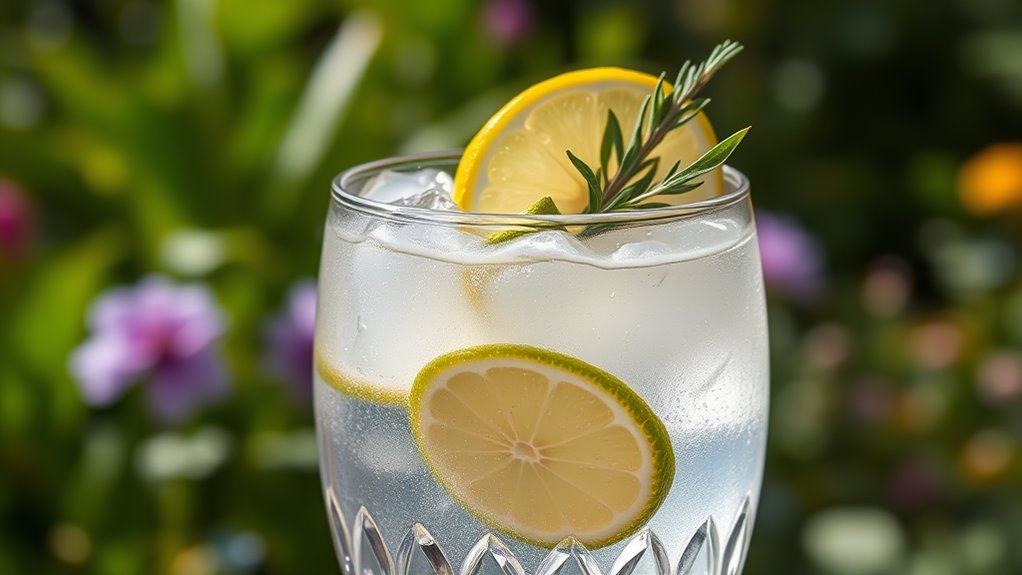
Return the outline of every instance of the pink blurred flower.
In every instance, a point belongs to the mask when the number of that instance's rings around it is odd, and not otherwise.
[[[157,417],[166,421],[181,420],[200,405],[220,399],[227,391],[226,380],[218,345],[224,330],[224,318],[212,294],[206,286],[198,284],[177,285],[160,276],[151,276],[130,287],[114,288],[101,295],[91,306],[87,320],[93,334],[70,355],[70,369],[77,380],[85,403],[95,406],[105,406],[114,402],[136,383],[144,385],[150,408]]]
[[[767,287],[787,294],[798,299],[811,299],[818,295],[822,287],[822,274],[823,261],[822,254],[818,241],[798,224],[792,217],[758,210],[756,216],[756,222],[764,279]]]
[[[965,333],[959,323],[951,319],[932,319],[915,326],[910,333],[910,353],[916,364],[922,367],[935,370],[945,369],[953,365],[962,356],[966,341]]]
[[[977,376],[977,384],[982,395],[989,403],[996,405],[1004,402],[1015,401],[1022,397],[1022,354],[1012,351],[1004,350],[993,353],[984,359],[980,365]]]
[[[287,308],[271,319],[267,326],[267,335],[268,353],[271,369],[287,380],[291,385],[290,389],[297,398],[306,401],[311,398],[313,373],[313,340],[315,324],[316,296],[316,286],[312,280],[304,280],[297,283],[290,289]]]
[[[530,34],[534,21],[533,8],[527,0],[488,0],[484,5],[482,17],[484,29],[491,38],[499,43],[507,45],[518,43]]]
[[[12,181],[0,179],[0,261],[19,261],[27,255],[34,232],[34,211],[30,201],[21,188]]]

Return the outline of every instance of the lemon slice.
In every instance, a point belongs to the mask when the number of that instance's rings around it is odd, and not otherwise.
[[[615,112],[627,142],[634,128],[643,99],[656,87],[657,79],[650,75],[626,69],[603,67],[565,73],[532,86],[511,100],[490,119],[466,147],[456,173],[452,198],[466,212],[520,213],[545,195],[551,197],[562,213],[581,213],[589,203],[585,181],[564,153],[569,150],[595,169],[599,164],[599,152],[608,109]],[[677,160],[685,167],[717,144],[713,128],[704,114],[699,114],[694,120],[669,133],[650,155],[661,158],[657,176],[661,179]],[[720,195],[723,189],[722,171],[718,168],[705,177],[702,186],[686,194],[658,197],[649,201],[678,204]]]
[[[321,379],[337,391],[352,398],[374,403],[390,405],[406,405],[408,400],[406,391],[374,382],[348,374],[332,365],[324,359],[317,352],[314,359],[314,367],[316,372]]]
[[[674,457],[667,431],[650,407],[627,385],[606,372],[570,356],[522,345],[496,344],[468,348],[441,356],[426,366],[417,377],[409,397],[411,430],[426,464],[438,481],[466,510],[499,532],[548,548],[570,535],[592,548],[606,546],[628,536],[643,526],[664,501],[674,477]]]

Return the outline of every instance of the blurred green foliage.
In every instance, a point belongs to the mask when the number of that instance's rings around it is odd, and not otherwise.
[[[332,572],[334,562],[316,468],[310,408],[294,401],[265,370],[262,329],[296,279],[315,275],[329,179],[345,166],[398,153],[460,146],[511,95],[533,82],[568,68],[616,63],[649,71],[672,70],[729,36],[748,47],[711,87],[711,116],[723,134],[750,124],[754,129],[732,161],[751,177],[757,207],[794,214],[826,249],[826,289],[813,300],[772,292],[773,412],[767,475],[746,573],[988,575],[1022,573],[1022,277],[1018,264],[1022,227],[1016,206],[977,215],[965,209],[960,197],[989,192],[955,184],[968,158],[996,142],[1022,141],[1022,6],[1012,0],[942,1],[680,0],[528,2],[522,20],[501,23],[488,2],[372,0],[14,0],[0,5],[0,178],[17,184],[32,206],[24,215],[29,242],[0,262],[0,573],[261,573]],[[232,398],[169,430],[151,421],[135,394],[105,410],[88,410],[67,370],[67,355],[85,336],[84,314],[95,295],[151,272],[210,283],[231,321],[225,348],[232,374]]]

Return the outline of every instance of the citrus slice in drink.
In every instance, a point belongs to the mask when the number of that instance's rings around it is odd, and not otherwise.
[[[314,359],[314,368],[317,375],[326,383],[339,392],[349,397],[368,402],[391,405],[407,405],[407,392],[394,386],[373,382],[365,378],[360,378],[332,365],[317,352]]]
[[[487,122],[466,147],[455,175],[452,198],[464,211],[512,214],[522,212],[539,199],[548,196],[553,199],[561,213],[582,213],[589,203],[586,182],[569,160],[566,149],[595,169],[599,166],[600,148],[609,110],[613,111],[618,119],[627,145],[645,97],[652,93],[657,83],[657,77],[635,71],[610,67],[601,67],[566,73],[533,85],[507,103]],[[660,158],[657,177],[662,178],[676,161],[686,166],[717,144],[713,128],[705,115],[700,113],[695,119],[668,133],[650,156]],[[701,187],[685,194],[652,198],[648,201],[678,204],[720,195],[723,189],[722,171],[718,168],[706,176]],[[612,156],[610,165],[612,174],[617,166]]]
[[[614,376],[573,357],[524,345],[494,344],[463,349],[438,357],[423,369],[414,382],[409,401],[411,430],[426,464],[440,484],[466,510],[497,531],[540,546],[552,546],[571,535],[591,548],[603,547],[624,538],[642,527],[665,499],[674,477],[674,456],[665,426],[641,397]]]

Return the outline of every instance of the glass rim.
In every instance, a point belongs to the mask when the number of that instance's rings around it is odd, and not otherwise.
[[[553,214],[549,215],[463,212],[397,205],[376,201],[348,191],[353,180],[364,178],[383,170],[402,166],[415,165],[425,168],[432,164],[448,163],[456,166],[463,153],[461,149],[448,150],[389,157],[356,165],[341,172],[333,178],[331,185],[331,201],[365,214],[400,221],[451,225],[498,226],[562,225],[569,226],[604,224],[634,224],[691,218],[722,210],[746,200],[750,195],[750,182],[743,173],[729,165],[722,166],[726,193],[715,197],[670,207],[591,214]]]

